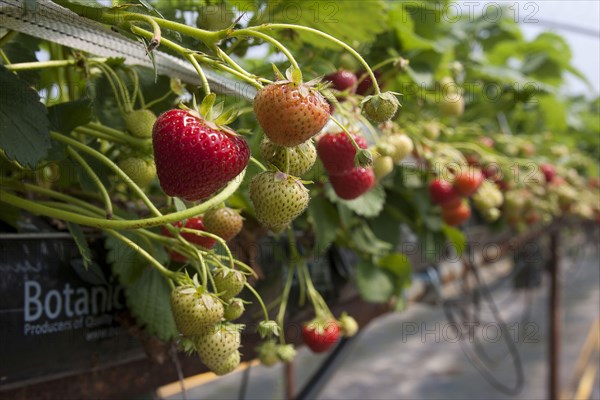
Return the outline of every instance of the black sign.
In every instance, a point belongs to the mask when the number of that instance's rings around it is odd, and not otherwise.
[[[68,234],[0,235],[0,390],[69,374],[84,372],[95,368],[132,360],[144,356],[140,345],[118,324],[117,315],[125,309],[124,289],[107,276],[108,267],[95,265],[91,268],[84,268],[78,249]],[[98,240],[98,245],[102,251],[102,242]]]

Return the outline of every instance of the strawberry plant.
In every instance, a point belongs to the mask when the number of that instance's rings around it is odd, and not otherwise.
[[[167,1],[111,8],[64,0],[54,1],[75,13],[138,40],[129,43],[143,48],[155,70],[137,65],[129,58],[104,58],[12,32],[1,38],[0,195],[2,228],[23,231],[23,222],[34,215],[74,236],[88,268],[91,263],[84,233],[101,231],[108,261],[119,284],[124,284],[128,306],[138,325],[148,333],[198,355],[207,367],[220,376],[235,369],[244,355],[240,340],[245,324],[255,326],[262,341],[255,348],[263,365],[292,361],[296,353],[284,334],[294,287],[298,289],[298,305],[313,314],[301,329],[304,342],[315,352],[329,351],[342,336],[353,336],[359,328],[355,319],[344,313],[336,318],[311,266],[334,246],[350,250],[357,258],[347,277],[365,301],[390,304],[396,311],[404,308],[404,290],[410,285],[413,268],[438,262],[448,241],[461,253],[467,244],[461,229],[479,218],[498,229],[523,230],[568,214],[591,220],[599,218],[597,100],[567,97],[559,90],[566,72],[576,73],[563,39],[551,32],[526,40],[511,20],[470,22],[462,15],[452,24],[425,3],[369,1],[360,14],[347,2],[337,2],[340,22],[334,26],[307,17],[310,5],[300,4],[305,16],[292,24],[287,22],[284,2],[277,2],[267,17],[260,11],[265,2],[248,2],[249,18],[236,18],[237,6],[227,1],[214,5],[191,5],[196,26],[186,25],[187,5]],[[277,261],[282,286],[275,296],[255,282],[263,277],[252,253],[263,238],[286,250]],[[160,69],[164,57],[175,57],[192,72],[184,82]],[[410,232],[424,249],[423,254],[406,254],[398,250]],[[487,86],[502,88],[500,97],[489,100]],[[256,57],[257,46],[268,45],[268,57]],[[49,54],[46,62],[35,58],[40,49]],[[261,312],[261,321],[255,324],[252,306]],[[36,85],[51,82],[50,91]],[[267,308],[263,296],[274,296]],[[436,18],[419,18],[430,11]]]

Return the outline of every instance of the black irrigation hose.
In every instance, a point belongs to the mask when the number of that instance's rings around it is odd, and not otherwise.
[[[510,355],[514,365],[516,381],[514,385],[511,386],[499,380],[494,373],[488,362],[483,359],[476,348],[474,351],[462,338],[459,341],[464,354],[475,368],[491,386],[499,391],[508,395],[516,395],[522,390],[524,382],[524,372],[522,362],[516,345],[509,338],[508,329],[493,301],[491,294],[484,283],[481,280],[476,270],[472,270],[478,284],[478,291],[489,305],[499,326]],[[444,299],[442,294],[438,271],[433,267],[429,267],[428,273],[441,302],[444,313],[449,323],[459,336],[458,326],[460,326],[453,310],[459,302],[452,300]],[[464,318],[461,322],[465,322]]]

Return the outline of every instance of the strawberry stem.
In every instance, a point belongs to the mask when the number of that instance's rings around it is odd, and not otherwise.
[[[244,285],[255,297],[259,303],[262,309],[264,316],[264,321],[270,321],[267,309],[261,297],[255,289],[247,282],[245,282]]]
[[[339,126],[346,135],[352,144],[355,149],[356,153],[357,154],[363,150],[357,143],[350,132],[349,132],[345,126],[334,117],[331,115],[328,117],[337,125]]]
[[[154,267],[164,276],[169,279],[173,279],[177,276],[176,272],[168,270],[153,257],[137,244],[125,236],[112,229],[107,229],[106,232],[124,243],[135,251],[148,261]]]
[[[255,32],[259,31],[275,29],[290,29],[300,31],[309,32],[315,34],[333,42],[342,47],[349,52],[363,65],[373,82],[373,87],[375,91],[375,94],[380,94],[381,92],[375,76],[369,65],[359,53],[350,46],[344,42],[328,34],[313,28],[293,24],[276,23],[272,24],[265,24],[258,26],[246,28],[241,31],[246,31],[250,30]]]
[[[252,162],[260,168],[263,172],[266,171],[267,171],[267,169],[262,163],[252,156],[250,156],[250,161]]]
[[[69,145],[67,150],[70,156],[76,160],[83,168],[98,189],[105,205],[106,218],[111,219],[113,215],[113,210],[112,203],[110,197],[106,188],[102,182],[94,171],[81,155],[80,155]]]
[[[203,89],[205,93],[205,95],[207,95],[211,94],[211,92],[207,77],[206,76],[203,71],[195,57],[190,53],[185,56],[190,62],[196,70],[201,81]]]
[[[268,35],[263,33],[256,30],[252,27],[243,29],[235,30],[229,34],[229,37],[250,36],[256,37],[270,43],[279,50],[286,56],[288,60],[295,70],[299,71],[300,75],[300,82],[302,79],[301,70],[297,62],[294,57],[291,53],[282,43]]]
[[[229,248],[224,240],[219,236],[206,231],[199,230],[187,228],[183,228],[179,231],[185,233],[190,233],[195,235],[200,236],[208,237],[218,242],[224,249],[227,254],[230,264],[230,269],[235,269],[233,256]]]

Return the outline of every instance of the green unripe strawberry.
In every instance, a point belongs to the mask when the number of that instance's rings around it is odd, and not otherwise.
[[[222,207],[209,210],[204,215],[203,220],[206,231],[207,231],[216,235],[227,241],[237,236],[243,227],[243,219],[239,213],[239,212],[227,207]]]
[[[217,324],[208,332],[197,337],[195,341],[195,347],[203,363],[212,369],[225,362],[230,355],[238,350],[241,344],[240,325],[236,325],[229,323]]]
[[[359,326],[356,320],[351,316],[344,312],[340,317],[338,322],[343,336],[346,337],[351,337],[355,335],[359,330]]]
[[[153,160],[150,160],[137,157],[129,157],[118,162],[119,168],[136,184],[140,187],[143,188],[149,185],[156,176],[156,166]]]
[[[386,92],[380,94],[368,96],[361,102],[362,107],[362,111],[367,118],[373,122],[380,123],[388,121],[394,117],[398,110],[400,103],[393,92]]]
[[[280,172],[266,171],[254,177],[250,185],[250,198],[254,206],[256,217],[261,223],[275,232],[280,232],[287,227],[290,222],[303,213],[308,205],[309,199],[308,191],[299,180],[291,176]]]
[[[152,111],[145,109],[140,109],[127,113],[123,115],[124,122],[127,129],[133,136],[141,138],[151,138],[152,136],[153,125],[157,119],[156,115]]]
[[[260,151],[263,158],[275,166],[281,171],[286,172],[286,150],[288,153],[288,162],[289,164],[287,173],[293,176],[301,176],[307,172],[315,163],[317,156],[316,148],[313,143],[312,139],[293,147],[284,147],[275,144],[265,137],[261,143],[260,147]]]
[[[453,94],[448,97],[444,97],[439,104],[440,106],[440,111],[443,115],[448,116],[459,116],[463,114],[465,106],[464,99],[461,94]]]
[[[394,167],[394,162],[391,156],[379,156],[374,159],[373,164],[373,169],[376,179],[380,180],[392,172]]]
[[[178,331],[185,336],[191,336],[200,335],[211,330],[215,324],[223,318],[224,309],[220,300],[213,294],[206,292],[204,288],[191,285],[184,285],[174,289],[171,294],[171,307]]]
[[[440,134],[440,124],[436,121],[428,121],[430,122],[426,122],[423,126],[423,130],[422,132],[425,137],[429,139],[434,140],[438,138]]]
[[[259,346],[256,349],[258,357],[262,365],[269,367],[275,365],[280,361],[277,352],[277,344],[272,340],[267,340]]]
[[[230,354],[225,360],[220,363],[216,365],[211,366],[207,365],[211,370],[215,374],[220,376],[225,375],[235,370],[238,366],[240,364],[241,356],[240,352],[236,350],[236,351]]]
[[[297,352],[292,344],[287,344],[285,345],[281,344],[277,346],[277,355],[282,362],[291,362],[295,357],[297,353]]]
[[[232,298],[241,292],[246,282],[246,276],[239,271],[227,268],[219,268],[213,275],[215,283],[216,289],[222,299],[226,301]]]
[[[396,163],[401,161],[409,155],[413,151],[414,147],[412,140],[405,134],[401,133],[397,133],[390,136],[386,139],[387,143],[391,144],[394,148],[394,152],[390,155]]]
[[[233,298],[225,305],[224,312],[224,318],[229,321],[235,320],[241,317],[245,311],[245,307],[242,299],[238,298]]]

